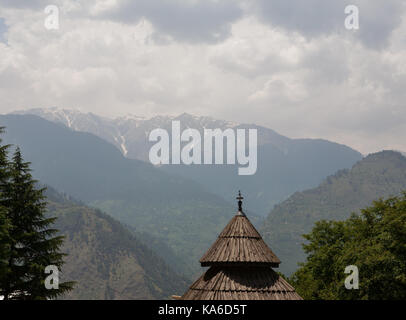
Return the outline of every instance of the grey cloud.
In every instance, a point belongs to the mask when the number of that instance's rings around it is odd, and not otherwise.
[[[277,27],[281,27],[289,31],[296,31],[308,37],[313,37],[335,33],[345,34],[350,32],[354,37],[359,38],[366,47],[374,49],[380,49],[385,47],[392,32],[399,24],[406,6],[403,0],[377,1],[365,0],[336,0],[332,1],[320,0],[258,0],[254,1],[242,0],[198,0],[194,1],[180,0],[120,0],[115,7],[99,14],[96,18],[118,21],[129,24],[138,22],[144,17],[152,22],[158,33],[154,35],[155,39],[166,40],[162,36],[169,35],[180,41],[195,42],[216,42],[227,38],[230,32],[230,24],[245,15],[254,15],[259,17],[262,21]],[[353,32],[344,29],[345,14],[343,9],[350,4],[357,5],[360,9],[360,19],[361,27],[359,31]],[[0,7],[41,9],[50,4],[49,0],[0,0]],[[71,3],[81,3],[83,9],[92,4],[86,0],[72,0]],[[51,3],[58,4],[63,3],[59,0],[53,0]],[[89,13],[82,12],[82,16]]]
[[[276,26],[280,26],[293,31],[298,31],[306,35],[317,35],[321,33],[327,33],[336,27],[339,22],[343,21],[343,16],[344,8],[341,1],[310,0],[306,1],[288,0],[257,0],[257,13],[263,20]]]
[[[307,82],[311,84],[318,82],[325,84],[334,85],[347,81],[347,80],[351,73],[347,58],[347,54],[342,51],[346,50],[338,45],[336,47],[332,47],[326,44],[320,46],[319,50],[311,53],[304,57],[302,63],[302,67],[308,70]]]
[[[7,30],[7,26],[6,25],[4,19],[0,18],[0,42],[4,42],[5,43],[6,41],[5,34]]]
[[[367,1],[369,2],[363,1],[360,5],[360,37],[366,46],[375,49],[379,49],[386,46],[389,37],[394,29],[401,23],[402,17],[406,7],[405,3],[401,0],[393,0],[391,1]]]
[[[350,32],[344,29],[344,21],[346,17],[344,10],[346,6],[352,4],[358,6],[360,10],[360,30],[354,33],[368,48],[379,49],[385,46],[392,31],[400,24],[402,15],[405,7],[402,0],[383,1],[357,0],[348,1],[340,0],[329,1],[323,0],[309,0],[305,1],[289,0],[258,0],[256,13],[262,20],[275,26],[279,26],[291,31],[296,31],[308,37],[312,37],[335,32]]]
[[[103,14],[100,18],[109,18],[126,23],[138,23],[143,16],[147,19],[162,33],[170,35],[179,40],[191,42],[213,42],[221,40],[228,36],[230,31],[230,24],[242,15],[242,11],[239,6],[237,1],[215,1],[202,0],[192,3],[186,1],[172,0],[161,0],[157,1],[143,0],[137,0],[135,1],[127,0],[120,3],[118,7],[109,12]]]
[[[38,9],[45,6],[50,4],[50,1],[44,0],[1,0],[0,3],[0,7],[24,9],[26,8],[33,9]]]

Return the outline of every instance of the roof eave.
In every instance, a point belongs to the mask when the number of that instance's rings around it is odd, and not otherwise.
[[[251,266],[260,267],[265,267],[278,268],[280,263],[281,262],[228,262],[208,261],[200,261],[201,266],[204,267],[216,266],[223,267],[253,267]]]

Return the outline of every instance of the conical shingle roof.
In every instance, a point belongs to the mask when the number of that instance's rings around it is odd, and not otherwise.
[[[242,211],[239,211],[232,219],[220,234],[216,241],[200,260],[201,265],[205,266],[231,264],[235,265],[241,263],[247,263],[259,265],[267,265],[273,267],[278,267],[280,263],[279,259],[266,244],[256,229]]]

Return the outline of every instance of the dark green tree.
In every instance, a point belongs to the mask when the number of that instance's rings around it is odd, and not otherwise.
[[[400,196],[374,202],[373,206],[362,210],[360,215],[353,214],[348,220],[339,222],[331,221],[321,221],[316,224],[311,233],[304,237],[309,241],[303,248],[308,255],[307,260],[291,278],[292,283],[300,294],[306,299],[363,299],[374,300],[391,299],[402,300],[406,299],[406,192]],[[344,273],[345,268],[351,265],[356,265],[359,271],[359,289],[347,290],[343,282],[348,275]]]
[[[53,299],[72,289],[73,283],[69,282],[59,283],[59,289],[47,289],[45,285],[46,277],[45,268],[50,265],[55,266],[60,270],[63,264],[64,254],[59,251],[63,241],[63,236],[56,236],[58,230],[50,228],[56,218],[49,218],[45,217],[46,206],[44,194],[45,189],[36,188],[37,181],[33,179],[31,174],[30,163],[24,162],[18,147],[10,164],[10,181],[4,191],[5,197],[4,205],[7,209],[7,214],[10,225],[8,235],[11,240],[10,252],[8,262],[9,275],[1,285],[5,299]]]
[[[9,274],[8,261],[7,259],[9,255],[10,249],[9,229],[10,225],[8,220],[6,208],[0,206],[0,285]],[[0,286],[0,297],[2,294]]]
[[[0,136],[0,297],[2,294],[2,287],[1,285],[9,274],[8,261],[10,245],[9,232],[10,225],[7,214],[7,209],[4,205],[5,199],[5,187],[8,183],[9,172],[8,155],[8,145],[2,145],[2,140]],[[0,135],[4,132],[4,128],[0,126]]]
[[[4,127],[0,127],[0,198],[0,204],[3,204],[3,193],[4,189],[8,182],[9,174],[9,168],[8,153],[9,145],[3,145],[2,142],[1,135],[4,133],[5,129]]]

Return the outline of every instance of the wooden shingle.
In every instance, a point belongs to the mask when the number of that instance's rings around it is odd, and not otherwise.
[[[190,288],[182,297],[183,300],[276,300],[303,300],[296,292],[294,288],[285,280],[269,267],[231,267],[227,268],[214,266],[208,269]]]
[[[260,265],[266,265],[274,267],[278,267],[280,263],[279,259],[266,244],[258,232],[245,215],[241,214],[237,214],[229,223],[221,233],[216,241],[200,260],[201,265],[204,266],[231,264],[235,265],[239,263],[247,263],[247,262]]]

